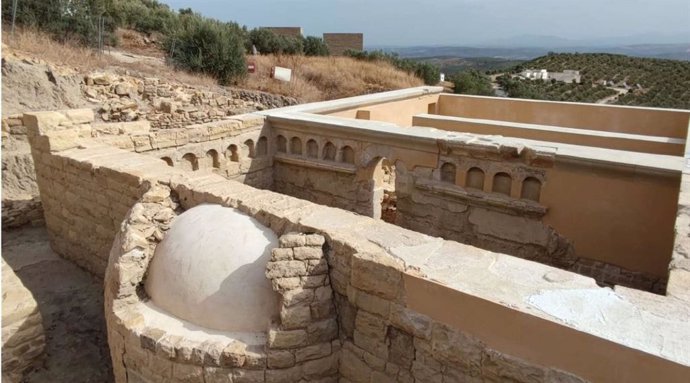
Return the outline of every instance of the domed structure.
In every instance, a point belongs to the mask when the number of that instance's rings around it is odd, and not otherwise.
[[[149,268],[145,288],[155,305],[171,314],[200,326],[222,331],[245,332],[266,331],[272,317],[278,314],[278,298],[265,274],[265,267],[271,256],[271,250],[279,245],[275,233],[254,219],[234,209],[215,205],[201,205],[188,210],[176,218],[162,242],[157,246]]]

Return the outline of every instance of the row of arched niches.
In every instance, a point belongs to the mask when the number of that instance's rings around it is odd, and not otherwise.
[[[465,171],[464,184],[458,185],[470,190],[487,191],[504,195],[511,196],[513,184],[513,176],[507,172],[501,171],[495,173],[487,180],[486,172],[479,166],[472,166]],[[522,199],[539,202],[541,193],[542,182],[538,177],[528,175],[521,179],[520,192],[520,199]],[[458,172],[455,164],[448,162],[444,162],[440,168],[440,180],[444,183],[456,185]],[[490,189],[485,187],[487,182],[490,182]]]
[[[266,136],[261,136],[256,143],[251,138],[240,145],[230,144],[222,155],[214,149],[208,150],[202,158],[193,153],[185,153],[179,162],[179,166],[189,170],[197,170],[201,168],[221,168],[221,161],[238,162],[243,158],[260,158],[268,155],[268,140]],[[315,139],[308,139],[305,147],[301,138],[295,136],[289,139],[282,135],[277,135],[275,144],[277,153],[288,154],[310,158],[349,164],[355,164],[355,151],[351,146],[345,145],[339,148],[328,140],[321,149]],[[457,165],[445,161],[440,168],[440,180],[444,183],[460,186],[470,190],[486,191],[485,185],[487,181],[486,172],[479,166],[470,167],[466,171],[463,185],[457,185]],[[532,176],[525,176],[521,181],[519,198],[539,202],[541,192],[542,182],[539,178]],[[489,181],[491,185],[489,191],[511,197],[513,178],[508,172],[495,172]],[[169,157],[161,157],[169,165],[174,167],[174,160]]]

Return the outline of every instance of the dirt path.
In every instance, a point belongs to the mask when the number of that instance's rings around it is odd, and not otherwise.
[[[49,247],[46,228],[39,228],[26,228],[2,232],[2,257],[13,269],[22,282],[34,295],[44,320],[44,328],[46,336],[46,354],[43,365],[27,372],[22,381],[27,383],[40,382],[112,382],[111,363],[108,350],[103,311],[103,297],[102,282],[72,263],[57,256]]]
[[[601,99],[596,102],[596,104],[608,104],[616,99],[621,95],[625,94],[627,91],[626,89],[614,88],[610,88],[608,89],[612,89],[617,92],[617,94]]]

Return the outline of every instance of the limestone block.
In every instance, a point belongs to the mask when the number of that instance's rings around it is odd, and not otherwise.
[[[422,339],[431,339],[432,322],[429,318],[399,305],[391,305],[390,317],[389,318],[392,325],[398,327],[406,332]]]
[[[283,369],[275,370],[267,370],[265,378],[267,383],[280,383],[295,382],[299,382],[303,376],[302,365],[297,365],[292,367]]]
[[[22,118],[27,129],[28,135],[37,136],[46,134],[47,132],[66,129],[60,126],[69,121],[65,114],[59,112],[46,111],[42,112],[37,112],[25,113]]]
[[[274,248],[276,249],[272,249],[272,261],[276,261],[291,260],[293,259],[293,249],[291,248]]]
[[[91,123],[94,121],[94,115],[93,110],[89,109],[72,109],[70,110],[65,110],[64,114],[67,119],[74,124],[78,124]]]
[[[335,374],[338,369],[338,355],[331,355],[317,359],[311,360],[303,364],[303,373],[306,379],[311,379],[318,378]]]
[[[234,370],[232,374],[232,383],[261,383],[265,382],[265,375],[264,371],[254,370]]]
[[[307,274],[307,268],[304,262],[298,261],[283,261],[279,262],[269,262],[267,265],[266,277],[270,279],[278,278],[291,277],[296,277]]]
[[[335,318],[328,319],[312,323],[307,327],[308,339],[308,343],[312,344],[326,342],[331,341],[337,337],[338,333],[338,324]]]
[[[308,326],[312,320],[310,306],[306,305],[298,305],[291,307],[283,307],[280,312],[281,324],[284,329],[290,329],[303,328]]]
[[[311,302],[314,297],[314,289],[305,289],[299,288],[297,289],[289,290],[284,293],[282,302],[284,306],[288,307],[299,303],[306,302]]]
[[[323,343],[316,344],[298,349],[295,352],[295,359],[297,363],[301,362],[321,358],[327,356],[331,354],[331,342],[325,342]]]
[[[351,282],[353,286],[372,294],[387,299],[395,299],[400,289],[401,281],[401,272],[387,265],[388,262],[381,262],[381,257],[369,255],[365,255],[357,254],[352,260]]]
[[[324,257],[321,248],[317,247],[295,247],[294,250],[294,258],[298,260],[318,260]]]
[[[275,350],[269,350],[267,357],[267,364],[268,368],[273,369],[278,369],[291,367],[295,365],[295,356],[291,351]]]
[[[288,248],[300,247],[306,245],[306,236],[302,234],[296,233],[289,233],[280,237],[279,243],[281,247]]]
[[[295,348],[306,344],[307,340],[307,333],[304,329],[286,331],[275,329],[270,329],[268,336],[268,346],[271,348],[278,349]]]
[[[382,341],[386,337],[387,327],[386,321],[382,318],[371,314],[363,310],[359,310],[355,320],[355,329],[366,336]]]
[[[202,367],[200,366],[189,364],[173,363],[172,371],[173,381],[181,383],[196,383],[203,382],[204,376],[204,372]]]

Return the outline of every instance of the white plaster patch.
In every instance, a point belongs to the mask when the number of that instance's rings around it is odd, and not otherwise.
[[[688,363],[689,353],[686,346],[690,343],[690,327],[687,322],[676,318],[663,318],[640,309],[608,288],[595,288],[593,289],[564,289],[543,291],[527,297],[526,301],[535,308],[576,329],[611,340],[636,349],[665,357],[683,363]],[[649,331],[652,327],[656,331]]]

